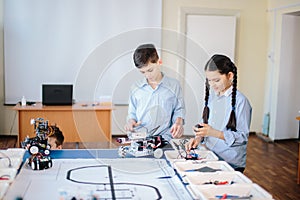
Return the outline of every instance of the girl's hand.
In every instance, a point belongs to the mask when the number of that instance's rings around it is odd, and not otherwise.
[[[217,130],[210,126],[211,125],[205,124],[198,124],[203,127],[198,128],[196,127],[197,125],[194,127],[193,126],[194,133],[196,137],[209,137],[207,136],[215,137],[220,139],[224,139],[224,135],[223,132]]]
[[[186,151],[189,153],[190,150],[197,148],[197,147],[202,139],[202,137],[198,137],[196,136],[195,138],[191,138],[185,145]]]
[[[207,124],[199,123],[201,124],[196,124],[193,128],[195,136],[204,137],[210,136],[208,134],[208,129],[212,128]]]

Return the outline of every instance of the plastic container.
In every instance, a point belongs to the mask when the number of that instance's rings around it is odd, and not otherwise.
[[[5,150],[0,150],[0,153],[3,153],[9,157],[12,158],[18,158],[23,159],[24,155],[26,151],[25,149],[21,148],[9,148]],[[1,154],[0,155],[1,157]]]
[[[20,158],[14,158],[2,157],[4,158],[0,159],[0,167],[1,169],[6,168],[10,168],[19,169],[20,166],[22,162],[22,159]]]
[[[186,152],[182,150],[177,151],[175,150],[166,150],[165,153],[166,159],[171,162],[174,161],[186,161],[185,156],[186,158]],[[206,150],[196,150],[192,153],[194,153],[198,154],[198,160],[206,160],[204,161],[211,160],[218,160],[218,158],[212,151]]]
[[[10,183],[14,180],[17,173],[17,169],[11,168],[1,168],[0,171],[0,176],[2,179],[1,178],[1,183],[5,182]]]
[[[185,182],[190,184],[197,185],[211,184],[215,184],[216,182],[223,183],[227,182],[227,184],[235,184],[248,183],[252,183],[252,181],[250,179],[240,172],[236,171],[219,171],[217,172],[208,172],[204,173],[194,172],[187,173],[185,177],[183,178]]]
[[[198,160],[194,161],[188,160],[190,161],[182,162],[175,162],[173,166],[181,176],[188,174],[187,173],[194,172],[205,173],[210,171],[208,170],[200,170],[203,169],[210,169],[218,171],[234,171],[234,170],[227,162],[223,161],[196,161]]]
[[[211,199],[221,199],[226,197],[227,195],[226,199],[232,199],[237,198],[241,199],[262,200],[273,200],[272,195],[268,193],[268,192],[258,185],[254,183],[250,183],[252,184],[243,184],[221,185],[189,185],[188,188],[194,199],[208,200]]]
[[[23,96],[21,100],[21,106],[26,106],[26,100],[24,96]]]

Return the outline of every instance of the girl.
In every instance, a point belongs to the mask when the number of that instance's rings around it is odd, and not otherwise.
[[[187,145],[187,151],[197,147],[201,141],[208,149],[212,151],[222,160],[224,160],[230,164],[235,170],[243,172],[246,164],[246,154],[252,110],[251,106],[247,98],[237,90],[237,69],[234,63],[227,57],[223,55],[213,55],[205,66],[206,81],[205,88],[205,106],[203,110],[201,126],[193,126],[195,137],[191,139]],[[211,88],[215,92],[210,92]]]

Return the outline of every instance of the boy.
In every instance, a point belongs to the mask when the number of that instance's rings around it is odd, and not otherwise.
[[[64,137],[62,133],[58,127],[54,126],[50,126],[50,130],[51,130],[48,136],[48,143],[51,147],[51,150],[62,149],[62,146],[64,141]]]
[[[128,110],[127,123],[125,127],[125,131],[134,131],[134,128],[145,127],[148,133],[148,134],[157,135],[161,135],[167,142],[173,138],[180,138],[183,134],[183,129],[185,113],[185,108],[182,91],[181,87],[178,80],[168,77],[160,71],[161,63],[155,47],[153,44],[142,44],[135,51],[133,57],[134,62],[139,71],[144,75],[144,79],[136,82],[132,87],[129,100],[129,106]]]

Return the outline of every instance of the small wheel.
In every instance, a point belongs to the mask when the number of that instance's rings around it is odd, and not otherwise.
[[[52,161],[51,159],[48,163],[48,168],[51,168],[52,166]]]
[[[34,161],[33,161],[30,163],[32,170],[36,170],[36,166]]]
[[[159,148],[155,150],[154,151],[154,157],[159,159],[160,158],[163,156],[163,150]]]
[[[118,153],[119,157],[125,158],[126,154],[126,147],[120,146],[118,150]]]
[[[39,152],[39,148],[37,146],[33,145],[34,146],[30,146],[29,151],[31,154],[37,154]]]
[[[40,170],[40,164],[38,160],[36,163],[36,169],[39,170]]]
[[[50,150],[46,149],[45,151],[44,149],[44,154],[47,155],[51,154],[50,153]]]

